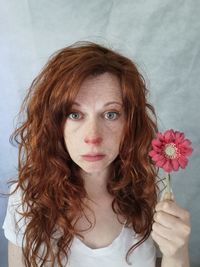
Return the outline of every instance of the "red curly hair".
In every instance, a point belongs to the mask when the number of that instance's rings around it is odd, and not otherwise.
[[[79,235],[72,223],[73,219],[82,214],[85,206],[82,200],[88,197],[85,189],[83,180],[78,171],[77,167],[70,157],[64,142],[63,131],[66,115],[70,113],[70,109],[82,83],[89,75],[99,75],[107,72],[117,76],[121,86],[123,103],[126,119],[126,124],[120,145],[119,154],[112,164],[112,174],[107,183],[107,190],[114,197],[112,208],[115,213],[123,215],[127,220],[126,224],[132,227],[141,237],[140,241],[129,249],[126,255],[126,261],[131,252],[141,244],[149,237],[152,225],[154,208],[157,201],[157,187],[156,183],[157,171],[148,155],[151,146],[151,142],[157,132],[157,120],[153,106],[147,102],[148,89],[142,76],[133,62],[124,56],[101,45],[90,42],[78,42],[56,52],[49,60],[40,73],[33,81],[25,98],[19,114],[25,114],[25,118],[11,136],[10,141],[19,145],[18,179],[14,181],[17,185],[13,193],[19,188],[23,191],[22,200],[23,211],[21,215],[28,221],[24,235],[22,249],[26,267],[44,266],[49,259],[53,267],[56,261],[59,267],[63,267],[62,258],[68,259],[71,244],[75,235]],[[38,255],[42,245],[46,246],[42,255]],[[59,233],[59,237],[54,237],[55,233]],[[51,244],[54,238],[54,245]]]

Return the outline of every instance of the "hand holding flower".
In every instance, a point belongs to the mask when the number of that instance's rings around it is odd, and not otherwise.
[[[156,211],[154,215],[154,222],[152,228],[152,237],[159,246],[160,250],[163,255],[162,263],[162,267],[189,267],[188,244],[189,237],[191,229],[190,226],[189,212],[177,205],[177,203],[171,200],[164,199],[157,204],[155,209]]]

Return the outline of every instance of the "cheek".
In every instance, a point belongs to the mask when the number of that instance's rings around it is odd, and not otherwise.
[[[80,136],[80,132],[77,131],[76,133],[73,129],[69,128],[71,127],[66,127],[65,125],[64,132],[64,139],[66,147],[68,150],[72,150],[76,145],[77,147],[79,140],[79,138],[78,133]]]
[[[109,147],[112,143],[112,146],[118,147],[120,143],[122,136],[123,130],[123,126],[121,125],[112,125],[112,127],[107,128],[104,133],[104,139],[106,139],[106,143],[108,144]]]

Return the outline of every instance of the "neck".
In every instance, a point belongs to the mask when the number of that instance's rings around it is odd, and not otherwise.
[[[84,185],[87,193],[90,199],[95,200],[109,197],[110,195],[107,190],[107,183],[109,175],[109,171],[107,169],[105,170],[100,172],[92,173],[87,173],[83,171],[82,171],[81,175],[82,175],[84,181]]]

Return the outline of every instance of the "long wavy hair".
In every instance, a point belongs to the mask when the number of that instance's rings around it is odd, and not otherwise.
[[[84,187],[84,181],[79,173],[79,168],[71,159],[65,145],[63,135],[64,123],[82,83],[90,75],[99,75],[107,72],[117,76],[121,86],[123,104],[126,118],[126,123],[120,145],[119,154],[112,164],[112,170],[107,185],[107,190],[113,197],[112,208],[115,213],[123,215],[127,220],[125,225],[131,227],[140,237],[139,241],[130,248],[125,256],[128,262],[128,256],[149,237],[152,226],[154,208],[157,201],[157,188],[156,179],[158,171],[148,155],[151,147],[151,142],[158,130],[155,111],[152,105],[147,101],[148,91],[143,77],[139,72],[133,61],[117,52],[98,44],[91,42],[78,42],[56,52],[50,58],[39,74],[33,81],[23,102],[19,114],[24,116],[23,120],[10,137],[11,144],[17,144],[19,149],[18,164],[18,178],[11,182],[16,183],[16,187],[12,194],[19,188],[22,190],[22,201],[23,210],[20,214],[27,220],[23,241],[22,250],[26,267],[45,266],[45,263],[50,262],[50,266],[55,266],[56,261],[59,267],[64,267],[62,261],[65,257],[68,262],[71,243],[75,235],[83,236],[75,230],[74,219],[84,215],[84,209],[88,208],[83,200],[89,198]],[[44,249],[41,256],[40,253],[42,245]]]

